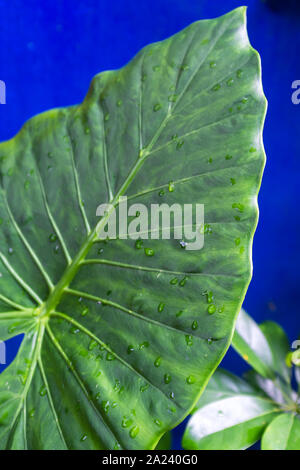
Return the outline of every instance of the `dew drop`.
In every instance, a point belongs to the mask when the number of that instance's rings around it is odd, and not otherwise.
[[[172,379],[170,374],[166,373],[164,376],[164,380],[165,384],[169,384],[171,382],[171,378]]]
[[[122,426],[123,428],[127,428],[131,426],[133,422],[131,418],[127,417],[124,417],[122,421]]]
[[[178,278],[173,278],[172,280],[171,278],[170,284],[173,285],[177,285],[178,283]]]
[[[81,316],[83,316],[83,317],[87,315],[89,313],[89,309],[86,305],[81,312]]]
[[[106,360],[108,361],[112,361],[115,360],[115,357],[112,353],[108,352],[107,352],[106,356]]]
[[[159,367],[161,364],[161,357],[157,357],[154,362],[154,366],[157,367]]]
[[[173,181],[170,181],[168,187],[169,192],[173,192],[175,188],[175,185]]]
[[[18,325],[16,324],[12,325],[7,329],[9,330],[7,330],[9,334],[13,333],[17,328]]]
[[[194,330],[198,329],[198,323],[195,319],[195,321],[193,321],[192,326],[193,331]]]
[[[212,305],[209,305],[208,309],[208,313],[211,314],[215,313],[216,309],[216,306],[214,304],[210,304]]]
[[[207,299],[207,303],[212,303],[213,301],[213,297],[214,299],[213,292],[211,291],[207,291],[209,292],[206,292]]]
[[[73,334],[78,334],[80,330],[76,327],[74,326],[73,325],[70,329],[70,332]]]
[[[80,439],[81,442],[83,442],[87,439],[87,435],[83,435]]]
[[[243,74],[243,72],[240,68],[239,70],[237,70],[236,74],[237,78],[241,78]]]
[[[49,239],[50,242],[54,242],[58,239],[57,238],[56,234],[52,233],[54,234],[50,234]]]
[[[243,212],[244,210],[244,205],[240,203],[233,203],[232,206],[232,208],[234,208],[238,210],[239,212]]]
[[[133,345],[129,345],[127,349],[127,354],[131,354],[135,350]]]
[[[152,257],[150,256],[154,256],[154,250],[150,248],[145,248],[144,251],[146,255],[147,256]]]
[[[136,240],[135,244],[135,248],[138,249],[142,249],[143,245],[143,241],[139,239],[140,240]]]
[[[106,400],[102,401],[101,406],[105,413],[108,413],[110,405],[109,401],[108,400],[104,401]]]
[[[191,376],[188,376],[186,380],[187,384],[194,384],[196,382],[196,378],[194,376],[190,375]]]
[[[171,102],[176,102],[176,101],[178,97],[179,96],[175,94],[171,94],[170,96],[169,94],[168,101]]]
[[[133,426],[131,429],[129,434],[131,438],[135,438],[138,435],[139,431],[139,430],[138,426]]]
[[[42,385],[39,391],[39,395],[42,397],[43,397],[47,394],[47,390],[44,384],[43,387]]]
[[[213,61],[211,62],[210,63],[210,68],[215,68],[217,64],[215,64],[217,63]]]
[[[160,313],[164,310],[165,306],[165,304],[161,302],[160,304],[159,302],[158,308],[158,312],[160,312]]]
[[[217,84],[212,87],[212,91],[218,91],[221,87],[221,85],[219,84]]]
[[[233,78],[229,78],[231,79],[227,80],[226,84],[227,82],[227,86],[232,86],[234,82]]]
[[[192,346],[193,344],[193,337],[191,335],[187,335],[185,336],[186,342],[186,343],[188,346]]]
[[[156,112],[160,110],[162,106],[160,105],[162,104],[158,103],[153,106],[153,111]]]

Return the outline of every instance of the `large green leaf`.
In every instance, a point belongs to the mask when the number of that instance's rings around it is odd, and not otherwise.
[[[300,419],[294,415],[290,413],[286,413],[280,415],[273,420],[266,429],[262,437],[261,446],[262,450],[300,450]]]
[[[0,146],[1,169],[0,216],[1,301],[0,338],[4,340],[23,332],[25,337],[16,359],[0,377],[0,449],[57,449],[154,448],[161,436],[185,417],[192,408],[230,343],[235,320],[251,276],[251,244],[257,220],[257,196],[265,159],[261,135],[266,105],[261,86],[259,56],[249,45],[245,23],[245,9],[241,8],[215,20],[197,22],[173,37],[145,48],[124,69],[102,73],[95,78],[82,105],[48,112],[30,120],[16,137]],[[144,244],[124,239],[101,242],[97,239],[98,230],[107,223],[108,214],[100,220],[96,216],[96,206],[109,200],[116,207],[124,194],[130,197],[130,203],[200,203],[205,205],[205,247],[200,251],[187,251],[175,240],[144,240]]]
[[[202,397],[197,404],[195,411],[188,423],[183,439],[183,448],[188,449],[211,450],[240,450],[248,448],[260,438],[265,427],[276,415],[278,408],[276,404],[265,397],[260,395],[257,391],[244,381],[222,370],[218,370],[211,379]]]

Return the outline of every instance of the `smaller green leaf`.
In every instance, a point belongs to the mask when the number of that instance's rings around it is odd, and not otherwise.
[[[275,377],[272,352],[268,342],[263,332],[253,319],[242,309],[237,320],[235,332],[233,338],[232,345],[237,352],[260,374],[265,377],[273,379]]]
[[[264,397],[257,394],[256,390],[244,381],[222,370],[218,370],[214,375],[209,383],[207,388],[202,397],[199,401],[185,431],[182,444],[185,449],[214,450],[241,450],[249,447],[259,440],[266,426],[275,416],[278,409],[272,401]]]
[[[270,398],[275,402],[280,404],[289,403],[296,400],[296,394],[288,384],[278,376],[273,380],[263,377],[254,370],[248,370],[244,375],[244,379],[254,387],[258,391],[262,392]]]
[[[199,408],[203,408],[207,404],[212,403],[225,398],[242,394],[258,394],[256,386],[256,383],[254,387],[246,382],[246,381],[223,369],[219,368],[213,375],[208,384],[204,392],[201,396],[196,406],[192,413],[195,413]]]
[[[278,416],[269,424],[264,433],[262,438],[261,447],[262,450],[300,450],[300,422],[299,418],[289,413],[285,413]]]
[[[286,357],[289,352],[290,348],[289,342],[287,336],[282,328],[276,322],[268,321],[263,323],[259,326],[268,342],[270,348],[272,353],[273,359],[273,367],[276,372],[288,383],[290,383],[291,377],[291,370],[287,366],[286,361]]]

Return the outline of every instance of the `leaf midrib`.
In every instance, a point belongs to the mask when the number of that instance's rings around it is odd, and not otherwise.
[[[46,307],[43,313],[45,315],[50,316],[52,311],[54,311],[59,302],[62,295],[66,288],[68,288],[75,276],[82,262],[86,256],[97,237],[97,233],[103,228],[104,228],[112,212],[118,205],[120,197],[124,195],[126,190],[131,183],[159,138],[162,132],[172,115],[175,109],[198,72],[209,54],[228,28],[232,22],[234,17],[227,23],[225,23],[220,33],[212,43],[206,52],[202,60],[191,75],[189,79],[186,83],[173,106],[169,106],[166,116],[162,120],[160,125],[147,146],[139,149],[138,156],[142,150],[142,156],[138,157],[133,167],[119,190],[110,204],[110,208],[105,215],[91,232],[77,255],[72,262],[67,268],[61,279],[50,295],[45,305]],[[81,200],[78,201],[81,207]],[[75,166],[72,170],[76,171]]]

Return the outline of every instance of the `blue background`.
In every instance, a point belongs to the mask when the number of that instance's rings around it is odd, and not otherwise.
[[[260,209],[260,222],[255,236],[253,253],[254,273],[243,307],[258,321],[272,319],[279,322],[288,332],[291,341],[299,335],[300,267],[299,233],[300,227],[299,204],[300,148],[299,127],[300,107],[291,103],[292,81],[300,78],[300,9],[298,0],[255,0],[242,2],[234,0],[89,0],[81,1],[53,0],[49,2],[38,0],[0,0],[0,79],[7,83],[7,105],[0,105],[0,141],[10,138],[16,133],[24,122],[33,115],[54,107],[74,104],[83,100],[93,75],[103,70],[119,68],[127,62],[146,44],[166,38],[196,20],[218,16],[242,5],[248,5],[248,29],[251,43],[261,54],[263,70],[263,85],[269,104],[264,134],[265,147],[268,158],[259,199]],[[239,374],[246,367],[233,351],[229,351],[222,365]],[[21,340],[17,338],[8,343],[8,355],[12,359]],[[178,447],[178,431],[175,436],[174,446]]]

